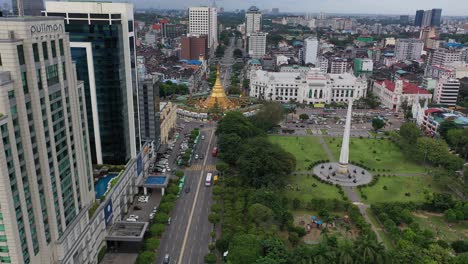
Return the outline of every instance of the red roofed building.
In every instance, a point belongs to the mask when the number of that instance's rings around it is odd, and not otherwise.
[[[391,109],[398,111],[400,108],[402,103],[405,101],[411,106],[413,102],[421,100],[429,100],[433,97],[431,93],[419,87],[414,84],[404,81],[400,79],[395,83],[391,81],[387,80],[382,81],[378,81],[374,83],[373,94],[379,97],[382,104]]]
[[[157,31],[155,32],[160,32],[161,30],[161,25],[159,24],[153,24],[152,26],[152,30]]]

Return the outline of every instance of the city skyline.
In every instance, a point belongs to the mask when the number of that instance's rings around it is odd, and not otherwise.
[[[317,13],[321,12],[330,13],[369,14],[401,14],[414,15],[415,11],[421,9],[425,10],[435,8],[442,8],[444,16],[465,16],[468,12],[468,3],[464,3],[456,0],[439,1],[435,0],[424,1],[420,0],[412,1],[397,0],[389,1],[381,1],[360,0],[357,5],[353,5],[343,6],[344,0],[318,1],[297,0],[279,1],[273,2],[264,0],[246,1],[242,4],[235,1],[224,0],[217,2],[217,7],[222,7],[226,10],[244,9],[246,10],[253,5],[258,6],[260,10],[276,8],[279,8],[280,12],[300,12]],[[133,0],[137,8],[185,9],[191,6],[196,6],[211,5],[213,1],[209,0],[175,0],[170,2],[158,0]]]

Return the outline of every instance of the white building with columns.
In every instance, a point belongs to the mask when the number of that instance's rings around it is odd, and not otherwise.
[[[256,70],[251,74],[250,87],[250,96],[266,100],[285,102],[294,101],[307,104],[341,102],[346,102],[351,98],[355,100],[365,96],[367,92],[367,81],[348,73],[342,74],[325,74],[320,71],[320,68],[312,68],[307,71],[270,72],[262,70]]]

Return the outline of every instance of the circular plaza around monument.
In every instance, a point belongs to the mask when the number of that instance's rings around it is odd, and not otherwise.
[[[340,173],[339,170],[340,164],[337,162],[328,162],[316,165],[313,169],[313,173],[321,179],[325,181],[343,186],[356,186],[368,184],[372,181],[372,174],[364,168],[351,164],[347,164],[348,169],[348,173]]]

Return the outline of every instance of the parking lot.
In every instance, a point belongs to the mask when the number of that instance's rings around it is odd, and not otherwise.
[[[281,127],[280,134],[307,135],[317,135],[342,136],[344,128],[346,115],[346,109],[317,109],[305,107],[306,108],[297,108],[295,113],[288,114],[285,119],[280,125]],[[372,124],[372,119],[376,117],[383,119],[386,124],[382,131],[388,131],[398,129],[404,121],[401,113],[396,113],[392,110],[381,108],[382,109],[373,110],[353,109],[351,125],[351,137],[370,137],[369,131],[373,129]],[[301,114],[306,114],[309,119],[301,120],[300,118]]]

